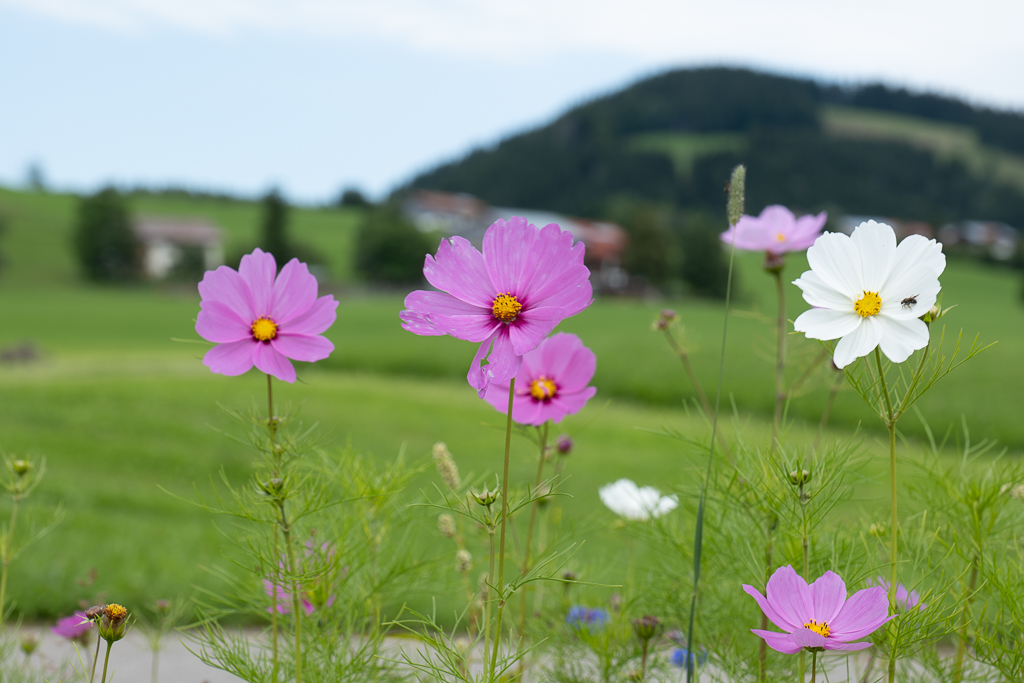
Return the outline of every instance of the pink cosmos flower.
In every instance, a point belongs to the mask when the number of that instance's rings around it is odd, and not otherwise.
[[[93,625],[93,623],[86,615],[84,611],[77,611],[73,615],[60,619],[55,626],[50,630],[57,635],[72,641],[84,641]]]
[[[759,217],[743,215],[736,225],[731,227],[720,236],[723,241],[730,244],[735,240],[735,246],[741,250],[764,251],[776,256],[795,251],[802,251],[811,246],[820,234],[827,219],[827,212],[822,212],[817,215],[803,215],[798,220],[789,209],[780,205],[771,205],[764,208]]]
[[[206,273],[198,286],[201,297],[201,310],[197,318],[196,331],[205,339],[218,344],[205,354],[203,363],[216,373],[232,376],[241,375],[255,366],[261,371],[290,383],[296,381],[296,372],[289,359],[310,362],[327,358],[335,346],[322,335],[335,321],[338,302],[330,295],[317,298],[317,282],[304,263],[292,258],[278,273],[273,255],[256,248],[253,253],[242,257],[238,272],[224,265]]]
[[[544,340],[538,347],[524,355],[522,365],[516,376],[516,388],[513,400],[513,419],[516,423],[538,426],[549,420],[559,422],[567,415],[579,412],[596,392],[596,388],[587,386],[596,369],[596,356],[575,334],[559,333]],[[490,383],[483,398],[501,413],[506,413],[508,405],[509,381]]]
[[[461,236],[443,239],[435,256],[426,255],[424,273],[428,282],[441,291],[415,291],[408,295],[400,315],[404,329],[419,335],[446,335],[481,344],[466,377],[482,398],[490,382],[509,382],[519,371],[523,356],[538,346],[560,321],[584,310],[593,301],[589,270],[584,264],[584,244],[573,245],[572,233],[561,230],[556,223],[540,229],[518,216],[507,220],[497,220],[484,234],[482,254]],[[486,356],[488,365],[480,367]]]
[[[920,603],[920,596],[918,592],[910,590],[907,586],[902,583],[897,583],[895,599],[896,606],[901,609],[910,611],[916,607],[920,610],[924,609],[925,605]],[[888,596],[889,586],[889,582],[881,576],[877,576],[873,584],[883,588]]]
[[[848,599],[845,582],[830,570],[809,586],[790,565],[777,569],[768,582],[765,597],[752,586],[743,585],[743,589],[752,596],[772,623],[786,632],[782,633],[755,629],[751,631],[765,640],[769,647],[779,652],[793,654],[805,648],[816,650],[860,650],[871,646],[871,642],[850,642],[869,635],[895,616],[888,616],[888,600],[884,589],[876,586],[858,591]]]

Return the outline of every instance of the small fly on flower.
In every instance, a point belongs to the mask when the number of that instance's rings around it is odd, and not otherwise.
[[[918,303],[916,298],[920,294],[916,294],[909,297],[905,298],[901,301],[902,307],[905,309],[910,309]]]

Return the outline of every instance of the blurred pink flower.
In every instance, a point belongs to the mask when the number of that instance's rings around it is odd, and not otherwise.
[[[909,590],[907,586],[902,583],[897,583],[897,587],[895,597],[895,601],[897,608],[905,610],[911,610],[916,608],[923,610],[926,606],[920,603],[920,597],[918,592]],[[882,587],[888,595],[889,587],[889,582],[881,576],[877,576],[873,584]]]
[[[485,232],[482,254],[461,236],[443,239],[435,256],[426,255],[423,272],[428,282],[441,291],[414,291],[405,298],[406,310],[401,311],[402,328],[416,334],[433,336],[446,335],[481,344],[467,375],[468,382],[483,397],[490,382],[509,382],[519,371],[523,356],[538,346],[560,321],[584,310],[593,300],[588,268],[584,264],[584,244],[573,245],[572,235],[554,223],[539,229],[520,216],[506,220],[498,220]],[[480,367],[486,356],[488,365]]]
[[[305,264],[293,259],[284,266],[278,275],[274,256],[257,248],[253,253],[242,257],[238,272],[226,266],[206,272],[198,287],[202,298],[195,329],[201,337],[217,344],[204,355],[203,363],[216,373],[232,376],[244,374],[255,365],[261,371],[287,382],[295,382],[296,372],[289,359],[310,362],[326,359],[335,346],[322,335],[335,321],[338,302],[330,295],[317,298],[317,282]]]
[[[837,575],[829,570],[810,586],[790,565],[777,569],[768,582],[766,592],[767,598],[750,585],[743,585],[743,590],[753,597],[771,622],[786,632],[780,633],[752,628],[753,633],[763,638],[769,647],[779,652],[793,654],[805,648],[829,650],[860,650],[871,646],[871,642],[850,642],[869,635],[895,616],[888,616],[888,602],[884,588],[876,587],[860,590],[847,600],[846,583]]]
[[[559,333],[544,340],[538,347],[524,355],[522,365],[516,376],[516,388],[513,403],[513,419],[516,423],[539,426],[549,420],[560,422],[565,416],[580,411],[596,392],[596,388],[587,385],[593,377],[596,367],[596,356],[575,334]],[[509,381],[491,383],[487,388],[484,398],[501,413],[506,413],[508,404]]]
[[[89,619],[83,611],[77,611],[73,615],[60,619],[55,626],[50,630],[57,635],[72,641],[84,641],[93,626],[93,622]]]
[[[804,250],[811,246],[820,234],[827,219],[827,212],[822,212],[817,215],[805,215],[798,218],[786,207],[779,205],[771,205],[764,208],[758,217],[743,215],[736,225],[731,227],[720,236],[723,241],[731,245],[735,239],[735,246],[739,249],[755,251],[764,251],[777,256],[785,253]]]
[[[293,594],[280,585],[276,585],[276,593],[274,583],[264,578],[263,585],[267,596],[274,600],[275,593],[277,600],[276,609],[279,614],[290,614],[293,601]],[[311,615],[316,609],[315,605],[305,597],[299,598],[303,609],[307,616]],[[331,595],[326,600],[324,607],[330,607],[335,602],[335,596]],[[267,608],[268,612],[274,612],[274,605]]]

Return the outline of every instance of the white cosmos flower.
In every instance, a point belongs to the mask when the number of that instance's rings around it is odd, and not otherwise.
[[[611,484],[604,485],[598,492],[602,501],[612,512],[628,520],[635,521],[645,521],[653,517],[658,517],[676,508],[678,504],[678,499],[676,495],[662,496],[658,490],[649,486],[639,487],[632,481],[628,479],[621,479]]]
[[[837,340],[833,359],[836,366],[842,368],[879,347],[891,362],[902,363],[915,351],[926,346],[929,338],[927,325],[919,319],[934,305],[940,289],[938,277],[945,268],[945,257],[938,242],[919,235],[910,235],[897,246],[894,230],[889,225],[868,221],[856,227],[851,237],[841,233],[822,234],[806,252],[811,269],[794,282],[803,292],[803,297],[813,308],[799,315],[793,328],[815,340]]]

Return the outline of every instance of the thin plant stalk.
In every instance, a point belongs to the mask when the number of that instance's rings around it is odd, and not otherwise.
[[[876,346],[874,354],[879,375],[880,391],[884,402],[886,417],[885,421],[889,434],[890,458],[890,481],[891,509],[891,545],[890,568],[889,599],[890,605],[895,606],[895,599],[897,587],[898,563],[898,528],[897,505],[896,437],[896,415],[893,411],[892,404],[885,378],[885,374],[879,350]],[[895,679],[896,660],[895,656],[890,656],[888,664],[888,683],[894,683]]]
[[[816,679],[816,662],[817,652],[812,650],[812,672],[811,683],[815,683]],[[803,653],[803,649],[801,652]]]
[[[724,373],[724,361],[725,357],[735,251],[735,239],[730,249],[721,350],[715,403],[712,415],[712,430],[706,471],[702,484],[695,526],[693,562],[694,577],[688,625],[686,646],[689,653],[693,653],[695,647],[694,638],[695,616],[700,577],[702,544],[703,538],[704,512],[713,459]],[[737,211],[733,205],[735,193],[741,193],[745,170],[742,166],[737,166],[733,173],[733,179],[729,202],[730,224],[738,220],[738,215],[734,219],[732,213],[742,214],[742,195],[737,203],[739,207]],[[692,655],[687,658],[685,670],[687,683],[692,683],[696,680],[694,662]],[[737,180],[741,187],[736,189]]]
[[[159,659],[159,649],[154,649],[153,653],[151,669],[151,683],[158,683]]]
[[[289,569],[292,575],[292,582],[291,580],[293,604],[292,608],[295,624],[295,649],[296,683],[301,683],[302,679],[301,619],[301,608],[298,582],[295,578],[298,570],[290,537],[290,528],[287,524],[283,502],[281,502],[281,509],[283,533]]]
[[[812,452],[817,452],[821,440],[828,423],[833,406],[838,392],[845,380],[845,372],[836,372],[836,377],[829,388],[829,392],[815,439],[812,446]]]
[[[766,544],[766,551],[765,555],[766,563],[765,581],[767,582],[771,574],[773,548],[772,541],[773,522],[770,518],[767,523]],[[760,683],[766,683],[767,661],[767,642],[762,637],[759,652],[759,679]],[[761,609],[761,630],[768,630],[769,622],[767,615]]]
[[[539,503],[539,499],[535,498],[532,502],[524,553],[523,567],[522,571],[524,576],[530,571],[530,556]],[[538,428],[539,444],[540,442],[538,466],[534,488],[534,496],[541,485],[550,425],[550,420],[544,424],[543,428]],[[521,593],[520,608],[520,625],[519,642],[520,650],[524,641],[527,615],[527,609],[528,587],[524,586]]]
[[[272,583],[272,608],[271,612],[272,630],[272,683],[277,683],[279,674],[279,655],[278,646],[279,634],[278,611],[278,593],[279,577],[275,568],[275,579]],[[272,376],[267,372],[268,418],[267,423],[272,449],[276,442],[276,422],[274,418],[272,380]],[[278,557],[278,528],[275,524],[273,535],[273,557]],[[275,467],[274,476],[279,476],[279,471]],[[274,459],[277,466],[277,456],[275,448]]]
[[[93,657],[92,669],[90,679],[90,683],[94,681],[98,660],[101,641],[102,639],[97,636],[96,650]]]
[[[104,666],[101,678],[101,683],[105,683],[108,666],[109,658],[110,651],[112,646],[112,642],[108,640],[104,663]]]
[[[692,385],[698,396],[699,401],[705,414],[709,416],[712,412],[712,408],[705,392],[692,366],[686,349],[681,346],[673,334],[670,328],[666,326],[664,334],[668,342],[673,350],[680,359],[686,373]],[[729,451],[724,436],[718,434],[721,450],[728,455]]]
[[[774,452],[780,428],[783,406],[786,400],[785,381],[786,335],[786,321],[785,285],[782,275],[782,269],[780,268],[773,273],[775,278],[778,301],[778,318],[777,322],[778,332],[775,387],[775,402],[772,426],[770,450]]]
[[[13,542],[17,516],[19,504],[21,497],[20,493],[15,493],[11,496],[12,500],[12,510],[8,530],[2,550],[2,569],[0,569],[0,626],[2,626],[5,620],[7,612],[6,605],[6,593],[10,563],[13,550]]]
[[[963,663],[966,651],[967,633],[971,620],[970,615],[971,605],[979,572],[979,561],[981,554],[980,535],[978,541],[978,548],[975,556],[972,560],[971,574],[964,607],[961,617],[961,624],[954,665],[953,683],[960,683],[963,679]]]
[[[492,604],[491,592],[493,589],[488,586],[487,591],[487,599],[485,605],[485,631],[483,657],[483,665],[485,671],[489,670],[488,666],[490,650],[491,627],[492,615]],[[487,578],[489,584],[494,579],[496,557],[495,550],[495,532],[492,520],[488,527],[489,543],[489,572]]]
[[[496,665],[501,633],[501,623],[505,604],[504,593],[504,572],[506,532],[508,512],[508,485],[513,405],[515,382],[514,376],[510,383],[506,431],[501,498],[502,502],[502,509],[500,529],[498,566],[498,586],[499,602],[495,621],[494,638],[488,680],[495,681]]]

